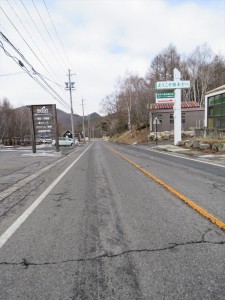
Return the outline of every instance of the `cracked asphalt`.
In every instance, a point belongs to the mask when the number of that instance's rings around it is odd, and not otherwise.
[[[147,153],[134,148],[110,144],[96,141],[52,190],[0,250],[0,299],[7,299],[117,299],[125,300],[144,299],[225,299],[225,232],[215,226],[162,187],[112,151],[109,147],[113,147],[184,194],[216,216],[225,221],[225,208],[224,195],[225,177],[222,170],[215,166],[199,165],[176,158],[171,159],[161,154]],[[5,228],[32,203],[55,178],[88,146],[73,152],[60,162],[16,193],[9,196],[0,203],[0,226]],[[10,213],[6,211],[6,206],[19,201]]]

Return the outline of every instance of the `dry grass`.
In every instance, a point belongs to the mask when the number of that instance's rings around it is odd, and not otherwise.
[[[128,144],[139,143],[139,144],[143,143],[148,142],[148,128],[147,130],[146,128],[139,131],[140,130],[133,130],[130,132],[126,132],[121,135],[120,136],[113,139],[114,142],[121,144]]]
[[[120,144],[125,144],[130,145],[135,143],[137,144],[141,144],[149,142],[148,136],[149,132],[149,129],[147,128],[140,130],[133,130],[130,132],[128,131],[120,135],[116,136],[113,138],[112,139],[113,142]],[[212,139],[194,138],[190,138],[190,139],[199,141],[202,143],[206,143],[211,145],[211,146],[216,143],[221,144],[221,143],[225,143],[225,139]],[[209,150],[198,150],[205,153],[213,153],[217,152],[211,149],[207,149]],[[198,151],[197,148],[196,151]]]

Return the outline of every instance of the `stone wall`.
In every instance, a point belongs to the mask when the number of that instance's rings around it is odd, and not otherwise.
[[[219,139],[225,139],[225,129],[195,129],[195,137],[198,138],[202,138]]]
[[[160,132],[157,132],[157,140],[169,140],[174,139],[174,131],[164,131]],[[193,138],[195,133],[193,132],[195,131],[182,131],[182,139],[188,139]],[[149,135],[149,140],[156,140],[156,132],[151,132]]]
[[[225,136],[225,129],[222,133],[221,130],[218,130],[217,134],[213,134],[209,135],[209,137],[204,140],[204,130],[199,129],[201,130],[197,130],[200,132],[199,137],[196,137],[194,131],[186,131],[182,132],[182,141],[178,142],[177,146],[181,146],[187,148],[199,150],[207,150],[215,152],[225,152],[225,142],[224,144]],[[174,132],[172,131],[166,131],[162,132],[157,132],[157,139],[159,142],[165,140],[171,140],[171,142],[174,138]],[[156,134],[155,132],[151,132],[149,136],[149,140],[151,140],[155,141],[156,139]],[[222,136],[224,136],[224,137],[222,141]],[[221,141],[217,141],[220,140],[221,138]],[[218,138],[215,137],[220,137]]]
[[[193,140],[188,140],[179,142],[178,144],[179,146],[183,146],[186,148],[190,148],[198,150],[212,150],[213,152],[217,152],[217,151],[221,152],[225,152],[225,143],[223,142],[217,142],[213,143],[212,140],[209,142],[203,142],[196,139],[191,139]]]

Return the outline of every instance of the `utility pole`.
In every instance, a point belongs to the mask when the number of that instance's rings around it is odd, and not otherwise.
[[[88,139],[90,142],[90,113],[88,116]]]
[[[67,90],[69,90],[70,94],[70,98],[71,114],[71,125],[72,131],[73,141],[73,145],[75,145],[75,141],[74,128],[73,111],[72,98],[72,90],[76,89],[74,87],[75,82],[71,82],[71,76],[73,75],[75,75],[70,73],[70,68],[68,71],[69,82],[65,82],[66,87],[64,88]]]
[[[82,104],[83,118],[83,132],[84,142],[86,142],[85,135],[85,129],[84,116],[84,101],[82,98]]]
[[[175,94],[174,113],[174,145],[177,145],[178,142],[181,141],[181,90],[182,89],[179,88],[175,89]],[[174,75],[174,81],[180,82],[181,80],[181,74],[179,70],[175,68],[174,69],[173,73]]]

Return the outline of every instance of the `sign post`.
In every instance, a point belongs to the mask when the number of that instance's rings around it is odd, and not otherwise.
[[[50,138],[55,138],[56,142],[56,149],[57,153],[59,150],[58,137],[57,120],[57,116],[56,105],[55,104],[47,104],[43,105],[31,105],[31,127],[32,143],[32,147],[33,153],[36,153],[36,138],[40,138],[42,135],[46,135]]]
[[[156,116],[153,121],[154,126],[155,125],[156,139],[156,146],[158,143],[157,130],[157,125],[161,123],[160,122],[158,118]]]
[[[174,145],[177,145],[178,142],[181,141],[181,89],[188,88],[190,88],[190,81],[181,81],[181,75],[180,71],[175,68],[174,69],[173,73],[174,77],[174,81],[164,81],[156,82],[156,90],[166,90],[162,93],[158,92],[156,93],[156,103],[163,103],[174,102],[174,107],[173,105],[174,111]],[[173,93],[166,91],[168,90],[174,90],[174,98],[169,98],[169,94],[171,93],[171,97]],[[168,97],[170,101],[168,101]],[[158,99],[159,102],[157,102]]]
[[[178,142],[181,141],[181,90],[180,88],[176,88],[175,90],[175,94],[174,113],[174,145],[177,145]],[[175,67],[174,72],[174,81],[180,82],[181,74]]]

